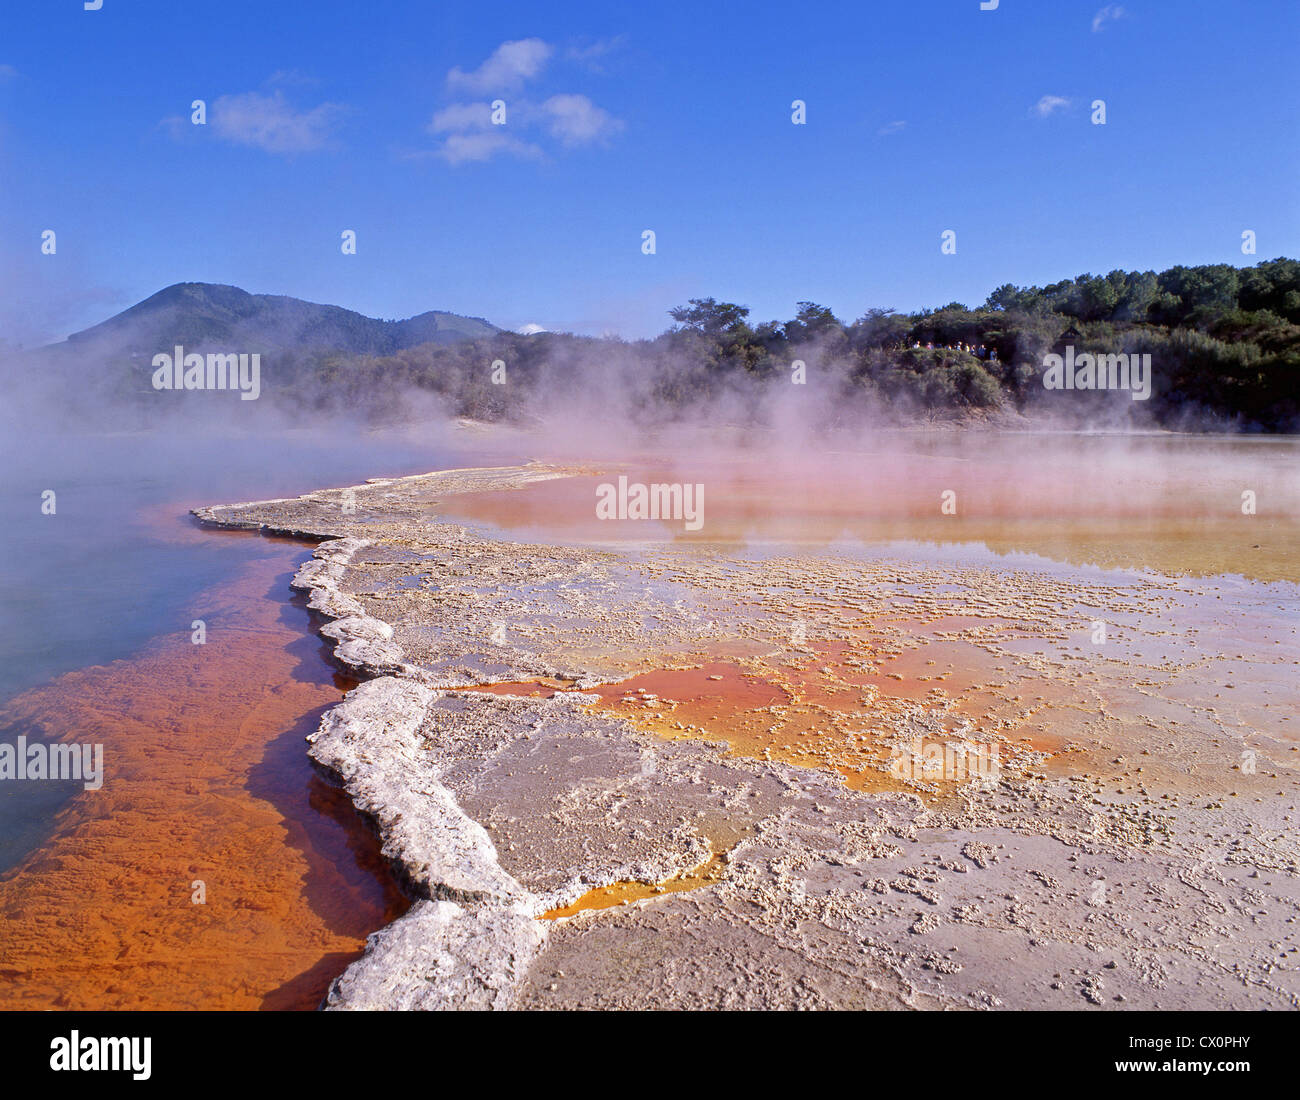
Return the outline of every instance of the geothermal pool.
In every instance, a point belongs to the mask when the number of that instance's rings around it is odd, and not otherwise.
[[[812,926],[864,928],[902,1004],[968,1006],[1001,982],[993,995],[1009,1006],[1083,1007],[1106,985],[1132,1006],[1270,1005],[1294,996],[1292,933],[1256,923],[1236,930],[1231,961],[1194,908],[1210,886],[1234,912],[1258,889],[1276,890],[1275,912],[1293,904],[1300,603],[1297,440],[902,433],[814,454],[724,450],[700,437],[611,456],[518,441],[493,453],[367,456],[365,447],[259,491],[255,469],[206,498],[139,492],[110,511],[152,553],[118,563],[110,585],[138,592],[142,610],[124,636],[106,626],[89,668],[36,664],[4,707],[8,729],[105,744],[105,791],[31,794],[0,783],[4,812],[24,829],[0,884],[6,953],[0,1004],[91,1007],[314,1007],[329,982],[359,957],[366,933],[427,917],[394,887],[377,845],[339,790],[311,772],[302,740],[353,682],[335,677],[311,619],[287,585],[310,545],[197,528],[180,520],[180,501],[265,498],[361,481],[359,477],[541,456],[554,462],[544,477],[505,474],[357,486],[344,513],[337,493],[244,512],[273,526],[285,515],[294,527],[371,541],[347,566],[346,585],[370,614],[393,625],[411,670],[453,692],[434,706],[462,716],[476,741],[432,713],[426,732],[443,781],[494,842],[503,868],[536,898],[534,918],[548,929],[519,983],[504,993],[519,1006],[705,1003],[729,982],[728,971],[695,975],[682,989],[620,987],[614,962],[644,937],[682,924],[743,967],[764,964],[763,942],[801,967],[845,973],[832,940],[800,948],[774,916],[792,905]],[[595,502],[611,479],[703,485],[703,524],[598,519]],[[558,778],[541,745],[507,758],[527,730],[589,726],[639,762]],[[585,848],[631,804],[645,817],[640,862]],[[1098,920],[1149,928],[1138,954],[1093,977],[1087,961],[1111,942]],[[983,895],[966,895],[988,875],[1042,924],[990,921]],[[820,981],[831,1004],[891,986],[882,972]],[[1009,986],[998,962],[1035,928],[1045,969],[1030,964]],[[776,814],[771,787],[815,793],[816,808]],[[847,866],[899,905],[842,893]],[[695,787],[706,768],[734,771],[711,781],[747,794],[710,798]],[[1245,993],[1216,987],[1213,975],[1229,965],[1248,975]],[[942,938],[966,970],[918,948]],[[757,940],[729,914],[758,905]],[[757,1003],[785,1004],[785,987],[756,990]],[[1192,882],[1193,900],[1174,899],[1169,878]],[[573,790],[606,792],[577,814]],[[210,641],[193,646],[192,619],[208,622]],[[1129,875],[1124,899],[1093,903]],[[816,875],[817,853],[839,845],[841,853]],[[754,854],[776,846],[783,870]]]

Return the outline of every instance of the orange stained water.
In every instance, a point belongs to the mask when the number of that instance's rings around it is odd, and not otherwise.
[[[733,753],[839,772],[850,788],[876,791],[910,789],[910,785],[890,772],[891,749],[908,717],[921,707],[945,706],[943,729],[928,736],[953,743],[965,740],[970,727],[985,728],[1006,722],[999,735],[1008,750],[1012,746],[1053,755],[1064,747],[1067,739],[1050,718],[1076,702],[1070,688],[1054,678],[1008,673],[1007,660],[960,640],[930,638],[903,652],[873,650],[866,638],[808,644],[803,651],[778,657],[708,657],[685,667],[658,668],[581,691],[600,697],[592,708],[616,715],[666,740],[696,738],[725,741]],[[566,682],[540,681],[478,685],[473,690],[505,695],[546,696],[576,689]],[[951,792],[961,777],[940,777],[932,783],[943,793]]]
[[[537,919],[554,920],[569,917],[583,911],[611,908],[671,893],[695,890],[719,881],[725,870],[725,856],[716,852],[711,858],[697,868],[658,884],[650,884],[632,881],[623,881],[593,889],[566,906],[550,909]]]
[[[408,904],[390,880],[374,837],[342,794],[312,772],[303,739],[348,685],[330,672],[304,609],[289,603],[288,578],[306,552],[301,544],[246,535],[203,536],[254,540],[257,553],[233,580],[203,594],[193,616],[207,620],[207,644],[191,644],[188,620],[133,659],[77,671],[18,697],[5,707],[2,720],[54,740],[104,745],[104,784],[99,791],[79,791],[56,817],[48,841],[0,878],[0,1008],[151,1009],[311,1009],[318,1005],[331,979],[361,954],[366,936],[404,911]],[[206,901],[194,904],[201,881]]]
[[[602,697],[598,708],[618,714],[639,727],[666,738],[703,738],[725,741],[736,754],[840,772],[849,788],[878,791],[903,789],[907,784],[889,772],[892,746],[919,704],[933,705],[958,697],[930,738],[957,743],[967,737],[965,719],[973,719],[978,729],[997,717],[1013,721],[1017,747],[1052,753],[1060,750],[1065,738],[1032,718],[1050,702],[1060,703],[1066,693],[1048,680],[1015,683],[1022,702],[1011,702],[1010,679],[996,671],[997,659],[979,648],[945,640],[915,650],[863,660],[864,649],[849,642],[826,642],[795,658],[707,661],[696,668],[656,670],[593,690]],[[1036,701],[1025,706],[1022,699],[1032,685]],[[941,792],[955,784],[938,782]]]

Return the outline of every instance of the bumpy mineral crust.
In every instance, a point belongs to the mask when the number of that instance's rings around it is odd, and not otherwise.
[[[1238,683],[1279,684],[1295,670],[1294,607],[1269,592],[1216,603],[1209,581],[846,557],[834,551],[750,557],[734,548],[599,548],[510,542],[441,518],[440,502],[458,493],[515,492],[575,470],[532,465],[437,472],[277,500],[198,509],[202,521],[319,541],[296,577],[342,665],[363,681],[323,718],[308,750],[376,826],[391,864],[417,902],[403,917],[371,937],[366,954],[332,984],[328,1008],[1272,1008],[1297,1006],[1296,756],[1270,714],[1221,698]],[[735,717],[714,701],[695,709],[644,688],[610,689],[638,675],[697,669],[723,659],[774,692]],[[994,778],[950,783],[890,770],[900,748],[954,736],[1001,752]],[[1112,662],[1085,659],[1061,621],[1123,622]],[[1231,633],[1234,657],[1215,658],[1158,626],[1169,615]],[[1257,629],[1233,631],[1234,614]]]

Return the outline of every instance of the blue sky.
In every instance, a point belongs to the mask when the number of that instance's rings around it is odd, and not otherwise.
[[[402,317],[434,308],[487,317],[498,324],[644,337],[665,328],[668,307],[705,294],[750,305],[753,320],[792,317],[797,299],[815,299],[850,320],[870,306],[912,309],[956,300],[976,305],[999,283],[1042,283],[1083,272],[1297,256],[1300,106],[1293,51],[1300,38],[1300,5],[1290,0],[1085,0],[1003,0],[990,12],[973,0],[869,0],[840,4],[449,4],[326,0],[105,0],[97,12],[69,0],[5,0],[0,30],[0,336],[27,343],[64,336],[177,281],[214,281],[347,306],[373,316]],[[506,126],[490,125],[488,102],[506,101]],[[192,100],[206,100],[207,126],[190,124]],[[1241,255],[1241,232],[1255,230],[1259,255]],[[57,254],[40,255],[40,233],[57,232]],[[1090,123],[1092,100],[1106,100],[1107,125]],[[357,232],[357,255],[341,254],[342,230]],[[957,231],[957,254],[941,254],[940,234]],[[807,125],[791,124],[793,100],[806,101]],[[642,254],[643,230],[656,232],[656,254]]]

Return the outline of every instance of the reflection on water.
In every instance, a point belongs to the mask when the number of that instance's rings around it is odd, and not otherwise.
[[[1294,437],[1233,437],[906,433],[831,452],[788,454],[777,449],[724,452],[702,440],[680,440],[677,447],[627,458],[620,471],[632,482],[704,485],[704,526],[692,533],[680,522],[596,519],[596,486],[612,480],[613,465],[592,470],[587,476],[535,483],[511,493],[448,497],[442,509],[450,518],[480,523],[516,538],[593,543],[665,540],[735,545],[761,543],[828,545],[838,540],[981,545],[1001,554],[1023,551],[1070,563],[1199,575],[1234,573],[1261,580],[1300,580],[1300,441]]]

